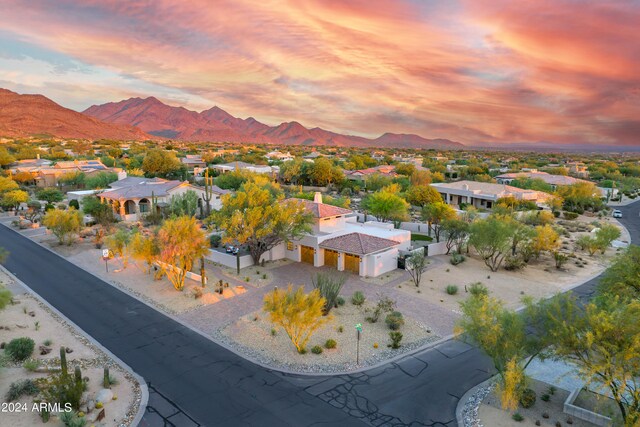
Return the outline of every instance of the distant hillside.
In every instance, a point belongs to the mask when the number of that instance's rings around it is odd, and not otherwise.
[[[97,119],[63,107],[41,95],[21,95],[11,91],[0,88],[0,136],[15,137],[22,137],[43,134],[64,138],[79,138],[96,139],[101,138],[125,140],[143,140],[151,137],[138,128],[130,125],[121,125],[103,122]]]
[[[167,138],[191,141],[219,141],[286,144],[295,145],[327,145],[344,147],[355,146],[366,146],[408,148],[427,148],[448,149],[463,148],[462,144],[444,139],[428,139],[415,135],[386,133],[375,140],[357,136],[344,135],[317,128],[308,129],[297,122],[286,122],[272,127],[259,122],[251,117],[244,119],[237,118],[216,106],[199,113],[180,107],[168,106],[154,97],[144,98],[132,98],[118,102],[92,106],[82,113],[109,123],[135,126],[149,134]]]

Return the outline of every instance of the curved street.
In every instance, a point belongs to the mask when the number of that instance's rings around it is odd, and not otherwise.
[[[452,340],[362,373],[327,377],[314,377],[284,374],[262,368],[196,333],[2,225],[0,229],[0,244],[11,253],[4,265],[22,281],[142,376],[150,385],[149,406],[141,426],[215,426],[219,425],[296,426],[328,425],[455,426],[455,408],[464,392],[491,376],[491,364],[479,350],[466,344]],[[639,204],[619,208],[624,213],[621,221],[629,230],[632,242],[640,242]],[[598,282],[598,277],[574,289],[579,298],[590,298]]]

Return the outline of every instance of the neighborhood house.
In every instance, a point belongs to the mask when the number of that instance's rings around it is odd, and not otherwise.
[[[518,200],[526,200],[541,204],[545,202],[552,196],[547,193],[533,190],[522,189],[503,184],[497,184],[472,181],[460,181],[448,183],[435,183],[431,184],[441,195],[446,203],[451,205],[458,206],[462,204],[470,205],[480,209],[484,208],[491,209],[496,201],[501,198],[512,197]]]

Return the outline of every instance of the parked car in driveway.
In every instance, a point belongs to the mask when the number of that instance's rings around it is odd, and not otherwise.
[[[622,212],[619,210],[613,210],[612,216],[614,217],[612,218],[622,218]]]

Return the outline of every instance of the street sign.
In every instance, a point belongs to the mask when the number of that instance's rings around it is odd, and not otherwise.
[[[103,249],[102,253],[102,257],[105,258],[109,258],[109,249]]]
[[[359,323],[355,325],[355,327],[358,332],[362,332],[362,324]]]
[[[359,323],[355,325],[355,328],[357,332],[357,337],[356,346],[357,344],[356,353],[356,365],[359,365],[359,345],[361,336],[362,328],[362,324]]]

